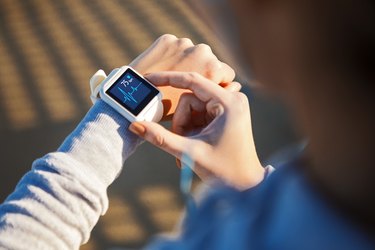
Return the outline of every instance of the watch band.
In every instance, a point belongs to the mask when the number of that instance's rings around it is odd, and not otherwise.
[[[100,99],[99,94],[102,84],[107,77],[106,73],[101,69],[100,69],[95,73],[94,73],[92,77],[90,79],[90,87],[91,93],[90,98],[93,104],[99,99]]]
[[[90,82],[91,96],[90,94],[91,101],[92,101],[94,105],[95,103],[98,99],[100,99],[99,93],[101,88],[104,83],[106,78],[109,78],[116,74],[119,69],[120,68],[116,68],[111,71],[111,72],[107,77],[106,72],[105,74],[104,70],[100,69],[91,77]]]
[[[164,109],[163,105],[161,101],[157,102],[157,105],[153,105],[149,110],[150,112],[146,113],[151,115],[148,116],[147,114],[145,117],[145,121],[150,121],[159,122],[162,118],[163,117]],[[154,110],[151,110],[152,109]]]

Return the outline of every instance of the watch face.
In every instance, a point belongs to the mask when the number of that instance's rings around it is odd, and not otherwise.
[[[120,105],[130,112],[136,117],[147,105],[154,97],[158,95],[159,91],[147,81],[141,77],[139,75],[129,68],[128,68],[105,93],[113,99]]]

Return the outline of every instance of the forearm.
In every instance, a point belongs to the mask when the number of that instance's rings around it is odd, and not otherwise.
[[[57,151],[35,161],[31,170],[21,180],[14,191],[0,207],[0,246],[9,249],[76,249],[88,239],[91,230],[101,215],[105,213],[108,205],[106,190],[120,172],[125,159],[134,151],[141,140],[127,130],[129,123],[115,111],[102,101],[98,101],[70,136],[64,142]]]

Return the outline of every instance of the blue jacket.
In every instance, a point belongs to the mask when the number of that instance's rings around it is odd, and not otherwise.
[[[223,186],[212,191],[198,208],[198,210],[187,215],[181,234],[177,237],[172,239],[158,238],[146,249],[209,249],[224,250],[233,249],[237,250],[244,249],[302,249],[306,250],[313,249],[375,249],[375,241],[355,223],[347,218],[344,213],[338,210],[331,202],[316,191],[298,167],[292,164],[275,171],[270,177],[257,187],[241,192],[235,190],[229,187]]]

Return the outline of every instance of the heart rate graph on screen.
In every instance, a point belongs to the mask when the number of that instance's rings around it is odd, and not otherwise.
[[[141,83],[139,83],[136,87],[130,86],[131,90],[132,91],[126,91],[124,90],[120,87],[118,87],[118,89],[123,95],[123,102],[126,103],[127,101],[131,101],[137,103],[139,102],[133,97],[133,94],[138,91],[138,89],[141,85]],[[125,84],[129,85],[128,84],[132,81],[125,81],[124,84],[126,86]]]
[[[149,84],[136,77],[129,73],[125,73],[109,90],[109,94],[113,97],[119,101],[131,110],[135,110],[151,93],[152,89],[148,86]]]

